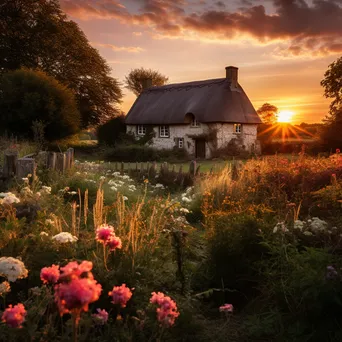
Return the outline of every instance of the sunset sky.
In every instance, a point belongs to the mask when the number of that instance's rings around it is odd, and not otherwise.
[[[280,110],[289,110],[294,112],[293,122],[319,122],[328,111],[330,100],[323,97],[323,89],[320,84],[328,65],[342,55],[342,0],[145,0],[61,0],[62,7],[69,16],[79,24],[93,46],[97,48],[113,69],[113,75],[123,83],[125,75],[133,68],[142,67],[155,69],[168,76],[170,83],[225,77],[225,66],[232,65],[239,67],[239,80],[256,109],[266,102],[276,105]],[[122,110],[127,112],[135,99],[135,95],[126,89]]]

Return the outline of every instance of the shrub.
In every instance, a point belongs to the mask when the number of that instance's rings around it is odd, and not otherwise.
[[[75,98],[71,90],[43,72],[24,69],[4,73],[0,79],[0,129],[4,132],[7,130],[13,134],[17,134],[23,137],[33,138],[33,131],[31,128],[35,122],[41,122],[44,126],[45,138],[48,140],[53,140],[65,137],[77,132],[80,126],[80,114],[77,108]]]
[[[105,156],[105,160],[109,161],[132,162],[137,162],[158,161],[163,160],[172,161],[187,160],[188,156],[185,150],[176,148],[171,150],[160,150],[147,146],[135,144],[133,145],[120,145],[115,148],[109,149]]]
[[[98,140],[100,144],[105,144],[109,146],[113,146],[117,143],[121,141],[121,136],[126,132],[125,117],[124,115],[120,115],[102,125],[98,127],[97,133],[98,137]]]

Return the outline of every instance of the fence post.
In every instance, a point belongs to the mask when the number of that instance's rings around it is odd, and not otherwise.
[[[62,172],[60,173],[64,173],[66,168],[66,157],[64,153],[57,153],[56,158],[56,170]]]
[[[12,176],[16,175],[17,162],[18,158],[18,151],[14,151],[12,152],[8,151],[4,153],[4,157],[3,176],[6,178],[12,177]]]
[[[191,161],[189,169],[189,172],[190,176],[195,176],[196,170],[196,161],[194,160],[192,161]]]
[[[70,154],[70,167],[71,169],[74,165],[74,161],[75,159],[74,157],[75,153],[74,152],[74,148],[69,148],[68,150]]]
[[[28,174],[31,174],[33,179],[35,178],[36,174],[36,163],[34,159],[32,158],[21,158],[17,160],[17,167],[16,174],[19,179],[24,178],[28,176]]]
[[[49,151],[47,160],[47,165],[48,169],[55,170],[56,168],[56,153],[54,152],[50,152]]]

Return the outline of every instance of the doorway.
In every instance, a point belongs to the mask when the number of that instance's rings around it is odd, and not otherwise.
[[[196,158],[205,159],[206,155],[206,144],[205,140],[201,139],[195,141],[195,156]]]

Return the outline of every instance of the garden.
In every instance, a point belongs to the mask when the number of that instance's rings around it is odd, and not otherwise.
[[[36,174],[2,184],[0,196],[0,291],[1,339],[10,341],[121,341],[337,341],[342,339],[341,263],[342,241],[341,205],[342,201],[342,156],[338,150],[329,157],[311,157],[306,155],[261,157],[248,160],[233,172],[231,163],[217,172],[197,175],[192,186],[169,187],[159,172],[149,178],[134,177],[116,170],[112,163],[76,161],[75,166],[64,174],[38,167]],[[26,144],[17,144],[14,148],[30,150]]]

